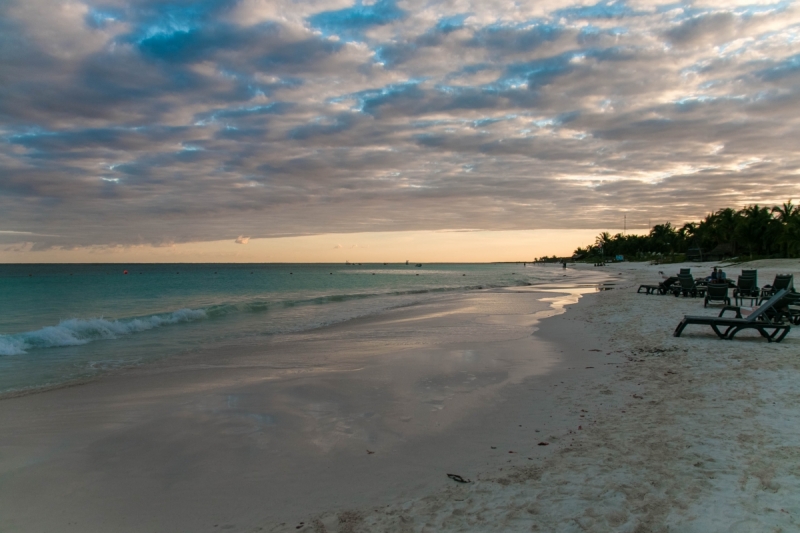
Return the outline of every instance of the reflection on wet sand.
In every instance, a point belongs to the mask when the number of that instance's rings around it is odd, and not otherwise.
[[[266,338],[261,345],[214,346],[200,352],[76,387],[1,401],[0,424],[7,430],[0,444],[0,514],[39,529],[58,529],[67,520],[83,523],[86,531],[102,530],[101,523],[118,532],[169,527],[174,531],[197,531],[235,509],[237,518],[256,523],[330,507],[353,498],[363,501],[435,482],[442,467],[464,465],[487,436],[474,434],[475,425],[489,427],[498,418],[505,387],[545,373],[560,360],[553,346],[531,335],[539,319],[559,312],[594,287],[520,287],[447,296],[430,302],[310,332]],[[36,501],[53,511],[39,514],[25,499],[27,487],[37,487]],[[150,511],[144,522],[131,520],[146,506]],[[77,480],[78,489],[63,480]],[[381,483],[389,476],[392,486]]]

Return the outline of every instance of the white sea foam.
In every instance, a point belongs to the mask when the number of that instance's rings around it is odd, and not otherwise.
[[[58,325],[45,327],[38,330],[12,335],[0,335],[0,355],[17,355],[25,353],[31,349],[80,345],[102,339],[113,339],[117,337],[148,330],[167,325],[203,319],[207,318],[206,310],[181,309],[170,313],[138,318],[115,320],[109,320],[101,318],[87,319],[69,319],[61,321]]]

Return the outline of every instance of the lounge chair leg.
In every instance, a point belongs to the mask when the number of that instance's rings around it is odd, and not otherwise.
[[[719,330],[716,324],[711,324],[711,327],[716,334],[717,334],[719,338],[724,339],[726,339],[730,328],[723,333]]]
[[[786,327],[782,329],[782,333],[775,339],[774,338],[774,342],[781,342],[789,332],[790,331],[790,327],[786,326],[788,327]]]
[[[684,318],[679,324],[675,330],[673,334],[673,336],[677,337],[681,337],[680,336],[683,330],[686,326],[687,322]]]

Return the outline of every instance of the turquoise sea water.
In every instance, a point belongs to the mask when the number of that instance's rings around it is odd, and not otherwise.
[[[314,328],[422,301],[442,293],[547,282],[563,275],[558,268],[515,264],[435,264],[419,266],[401,264],[327,265],[253,264],[189,264],[87,265],[61,264],[53,265],[0,265],[0,392],[47,386],[88,377],[109,369],[144,363],[217,343],[258,343],[263,336]]]

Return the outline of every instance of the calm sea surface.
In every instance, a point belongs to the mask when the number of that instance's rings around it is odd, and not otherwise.
[[[515,264],[426,264],[421,267],[403,264],[325,265],[257,264],[193,264],[85,265],[61,264],[57,265],[0,265],[0,392],[40,387],[88,377],[109,369],[147,362],[215,343],[232,342],[258,343],[263,336],[314,328],[426,300],[444,292],[543,283],[563,277],[561,268]]]

